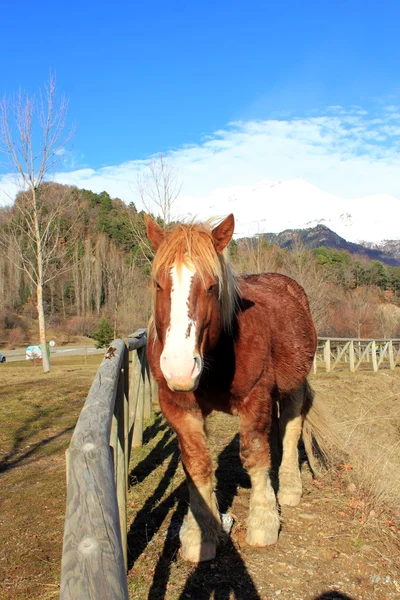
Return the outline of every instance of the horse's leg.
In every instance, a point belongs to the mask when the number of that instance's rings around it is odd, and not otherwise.
[[[181,554],[184,559],[196,563],[213,559],[215,555],[221,528],[220,516],[212,482],[212,465],[207,446],[204,419],[201,412],[188,412],[174,405],[170,406],[162,406],[163,412],[177,434],[180,448],[182,461],[186,475],[189,490],[190,506],[180,532],[181,548]]]
[[[280,407],[279,428],[282,441],[282,459],[279,471],[279,485],[278,498],[281,505],[295,506],[299,504],[302,493],[302,487],[301,476],[299,467],[298,444],[302,429],[302,410],[305,392],[303,383],[298,388],[289,394],[285,395],[280,401]]]
[[[241,449],[240,453],[243,465],[247,470],[250,476],[252,485],[246,539],[247,543],[254,546],[266,546],[277,542],[280,525],[275,493],[272,487],[270,477],[271,456],[268,437],[271,425],[272,411],[272,400],[270,395],[262,386],[257,386],[257,390],[253,390],[244,407],[240,412],[240,429]]]

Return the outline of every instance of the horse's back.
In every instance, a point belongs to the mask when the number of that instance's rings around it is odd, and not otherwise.
[[[241,309],[238,315],[238,323],[241,334],[238,338],[238,343],[245,337],[249,346],[248,351],[251,351],[252,340],[256,340],[257,351],[264,355],[269,370],[273,369],[275,376],[275,382],[279,390],[283,392],[290,391],[299,385],[307,376],[310,370],[315,352],[317,338],[310,311],[307,297],[302,287],[294,280],[283,275],[273,274],[245,275],[238,278],[241,301]]]

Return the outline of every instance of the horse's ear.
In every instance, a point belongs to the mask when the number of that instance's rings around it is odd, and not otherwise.
[[[164,240],[165,236],[165,231],[146,214],[144,214],[146,229],[147,236],[151,243],[152,248],[156,252],[161,244]]]
[[[212,235],[215,247],[218,253],[221,253],[224,249],[229,243],[232,237],[234,230],[235,223],[233,214],[231,214],[223,220],[219,225],[212,230]]]

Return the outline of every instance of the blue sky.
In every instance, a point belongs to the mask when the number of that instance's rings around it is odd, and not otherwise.
[[[60,179],[100,191],[104,188],[128,201],[132,200],[134,175],[150,155],[162,152],[169,155],[181,172],[187,197],[203,197],[217,188],[256,184],[263,179],[304,179],[325,191],[346,198],[386,192],[400,199],[400,92],[398,26],[400,19],[400,4],[395,0],[288,0],[274,3],[266,0],[176,1],[160,2],[69,0],[47,1],[3,0],[0,45],[0,92],[14,93],[20,86],[33,93],[45,82],[51,69],[56,73],[58,88],[70,98],[69,121],[76,124],[77,132],[62,171],[74,171]]]
[[[295,0],[276,2],[249,0],[141,2],[135,1],[60,1],[2,0],[0,91],[14,92],[20,85],[32,92],[45,81],[51,68],[56,72],[58,85],[70,99],[70,119],[78,125],[74,145],[77,161],[93,168],[139,158],[200,141],[203,135],[210,134],[233,120],[269,118],[324,110],[329,105],[371,105],[374,99],[398,98],[400,93],[398,28],[400,5],[397,1],[319,0]]]

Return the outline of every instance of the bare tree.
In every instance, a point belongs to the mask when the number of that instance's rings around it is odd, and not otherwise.
[[[128,217],[133,244],[138,248],[139,258],[136,262],[139,266],[147,265],[148,268],[151,265],[154,254],[154,252],[147,237],[143,213],[138,213],[135,209],[133,210],[129,207],[127,207]],[[147,208],[147,212],[151,212]]]
[[[123,297],[126,286],[130,286],[130,282],[127,276],[127,267],[123,253],[113,246],[111,246],[108,254],[107,261],[104,266],[105,272],[107,277],[108,289],[108,299],[113,309],[113,338],[117,338],[118,322],[118,313],[121,301]]]
[[[372,288],[359,287],[354,290],[348,291],[342,301],[336,309],[336,320],[340,323],[338,328],[340,333],[352,337],[360,338],[379,335],[379,315],[380,307],[376,292]]]
[[[378,306],[378,315],[380,326],[380,334],[383,338],[388,339],[392,338],[397,336],[400,331],[400,308],[392,304],[383,304]]]
[[[5,158],[3,165],[9,172],[13,173],[20,192],[15,203],[11,220],[3,230],[0,238],[3,248],[13,244],[19,251],[18,267],[23,269],[35,287],[36,291],[40,341],[42,350],[44,372],[48,372],[50,368],[47,352],[43,286],[60,272],[56,269],[56,256],[63,244],[63,235],[59,226],[62,208],[62,201],[52,201],[48,194],[50,190],[45,182],[54,170],[63,155],[65,146],[72,137],[72,132],[65,133],[68,104],[64,96],[57,103],[55,78],[51,75],[43,91],[37,99],[20,91],[14,100],[4,97],[0,104],[0,152]]]
[[[297,281],[303,287],[307,294],[314,323],[319,334],[325,333],[329,327],[329,307],[331,299],[331,288],[327,281],[327,276],[319,267],[311,251],[306,249],[300,237],[296,236],[292,245],[291,252],[287,253],[284,265],[283,272]]]
[[[139,174],[137,182],[137,190],[140,201],[146,211],[161,217],[163,224],[166,229],[173,218],[172,210],[173,206],[181,191],[182,185],[176,170],[161,152],[157,158],[152,158],[149,162],[147,170]]]
[[[252,238],[246,238],[238,243],[237,248],[232,259],[235,269],[240,273],[256,273],[277,272],[281,271],[284,251],[277,246],[267,244],[260,234]]]
[[[150,160],[146,169],[138,175],[136,186],[136,192],[139,203],[147,213],[152,214],[160,219],[160,224],[165,230],[176,217],[173,213],[173,206],[181,191],[182,185],[177,170],[170,164],[169,160],[160,153],[158,157],[154,157]],[[145,264],[151,264],[152,260],[154,254],[146,234],[146,230],[143,218],[141,214],[128,208],[129,219],[135,244],[137,244]]]

